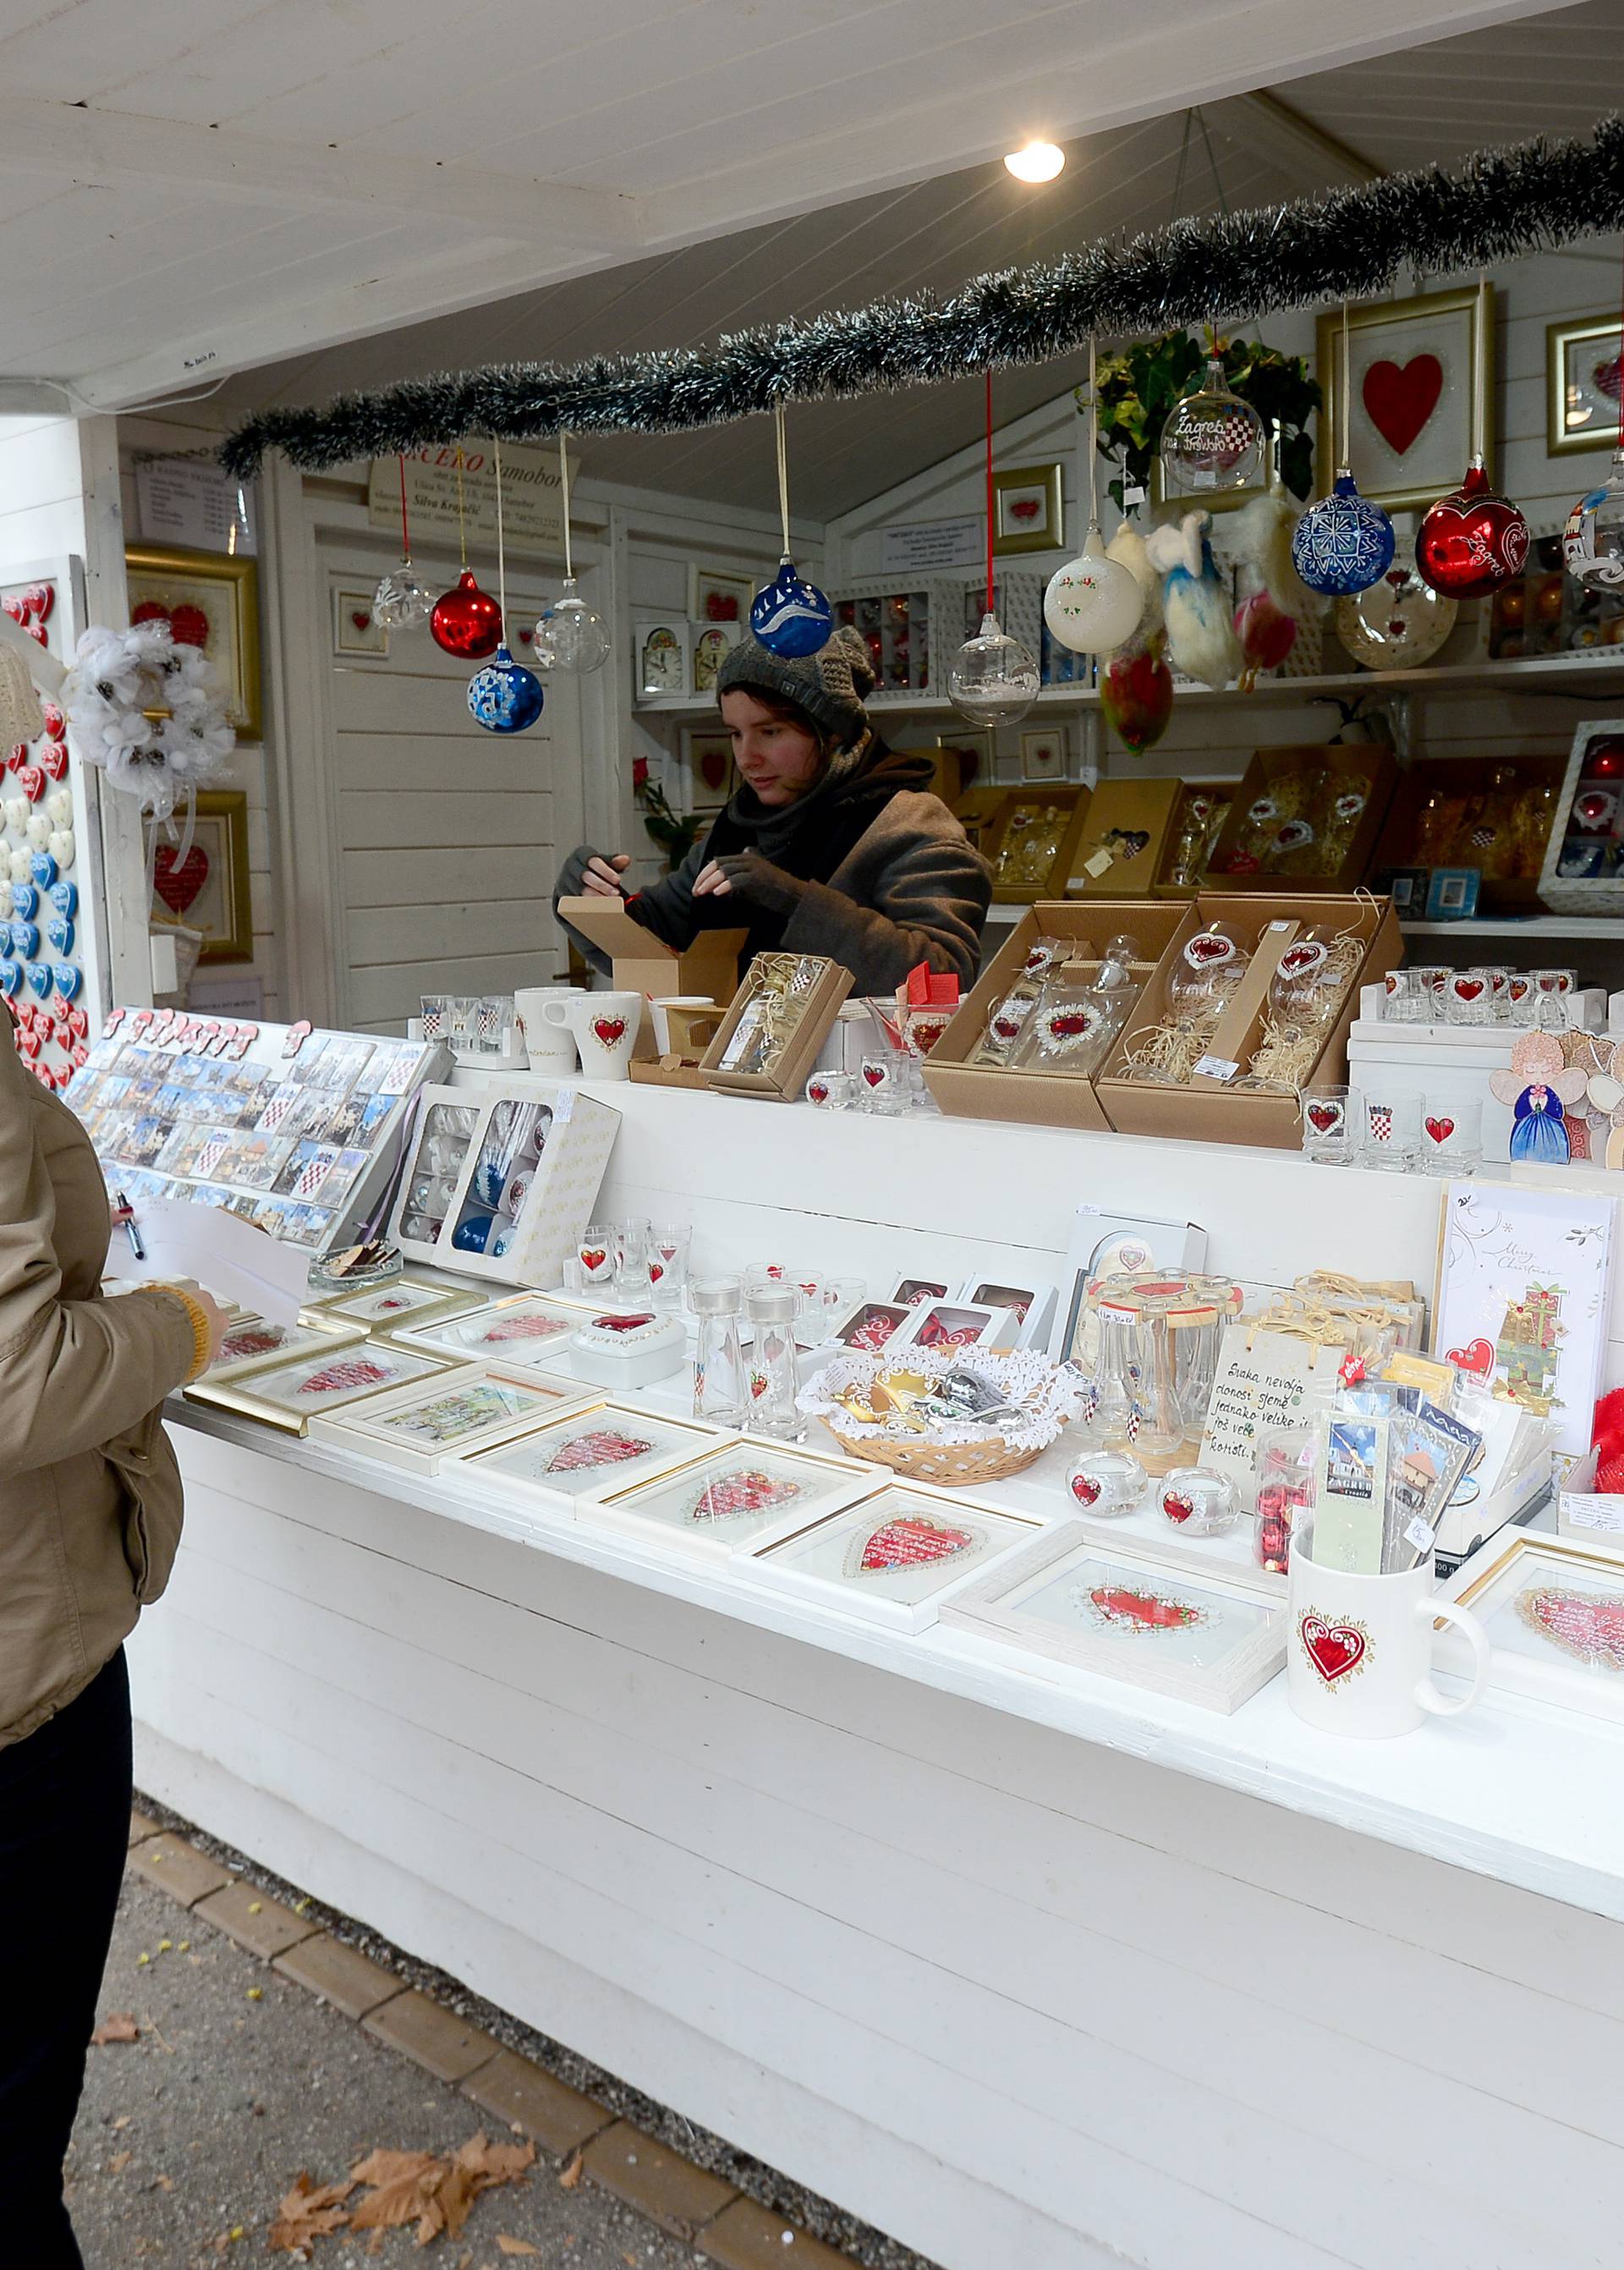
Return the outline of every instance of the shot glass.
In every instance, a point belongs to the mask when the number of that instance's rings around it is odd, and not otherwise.
[[[1479,1027],[1488,1026],[1498,1020],[1494,972],[1486,966],[1477,966],[1448,973],[1443,993],[1447,1020],[1453,1025]],[[1509,992],[1509,973],[1505,973],[1506,988]]]
[[[596,1293],[612,1286],[618,1266],[618,1244],[616,1226],[610,1222],[590,1223],[579,1243],[576,1250],[582,1288]]]
[[[1408,1172],[1415,1167],[1420,1133],[1420,1098],[1375,1088],[1360,1092],[1360,1148],[1358,1163],[1364,1168],[1379,1171]]]
[[[424,1040],[428,1041],[443,1041],[447,1035],[449,1022],[449,998],[437,994],[420,997],[420,1011]]]
[[[649,1247],[648,1272],[656,1307],[670,1308],[680,1305],[687,1280],[691,1229],[688,1225],[666,1222],[653,1226]]]
[[[1381,1016],[1383,1022],[1405,1023],[1426,1020],[1431,1014],[1431,996],[1428,990],[1417,983],[1417,973],[1405,969],[1396,969],[1386,972]]]
[[[1304,1088],[1301,1098],[1302,1147],[1305,1155],[1320,1163],[1345,1165],[1352,1162],[1353,1152],[1353,1115],[1351,1106],[1351,1089],[1346,1085],[1317,1083]]]
[[[1481,1097],[1447,1092],[1426,1094],[1421,1101],[1419,1130],[1420,1165],[1424,1172],[1440,1176],[1468,1176],[1475,1173],[1482,1160]]]

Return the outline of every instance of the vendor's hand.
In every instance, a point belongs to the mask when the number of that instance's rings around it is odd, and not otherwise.
[[[787,916],[798,906],[806,886],[804,882],[754,851],[724,855],[708,863],[694,880],[694,895],[734,895],[768,914]]]
[[[213,1362],[231,1326],[230,1320],[224,1310],[210,1294],[200,1287],[189,1287],[189,1295],[204,1312],[209,1323],[209,1363]]]
[[[586,864],[582,879],[582,889],[584,894],[623,899],[626,894],[618,878],[631,864],[629,855],[620,854],[605,857],[595,853]]]

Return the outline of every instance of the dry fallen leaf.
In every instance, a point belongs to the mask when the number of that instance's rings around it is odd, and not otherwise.
[[[341,2206],[354,2186],[352,2179],[332,2185],[315,2186],[308,2172],[301,2170],[293,2186],[280,2202],[278,2219],[267,2236],[268,2251],[288,2252],[302,2261],[311,2260],[314,2238],[337,2231],[348,2220]]]
[[[578,2149],[561,2170],[557,2179],[560,2186],[566,2189],[574,2189],[581,2182],[583,2171],[583,2155]]]
[[[504,2256],[539,2258],[540,2249],[526,2241],[503,2234],[498,2234],[494,2243]]]
[[[133,2013],[110,2014],[91,2036],[92,2045],[107,2045],[110,2044],[133,2044],[141,2037]]]

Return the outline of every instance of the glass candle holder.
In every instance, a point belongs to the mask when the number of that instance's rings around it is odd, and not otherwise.
[[[1193,1536],[1218,1536],[1234,1528],[1241,1517],[1238,1493],[1229,1478],[1212,1469],[1197,1465],[1172,1468],[1161,1480],[1157,1502],[1168,1522],[1183,1534]]]
[[[1132,1454],[1102,1449],[1086,1451],[1070,1466],[1066,1479],[1068,1496],[1077,1510],[1094,1517],[1116,1517],[1132,1511],[1144,1496],[1147,1480],[1146,1469]]]

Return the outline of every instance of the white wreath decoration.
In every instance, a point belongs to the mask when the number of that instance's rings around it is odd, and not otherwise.
[[[206,657],[197,647],[175,642],[167,622],[149,619],[122,632],[94,626],[81,634],[63,687],[63,703],[70,731],[83,760],[103,770],[112,787],[137,799],[142,809],[167,822],[179,805],[223,777],[236,739]]]

